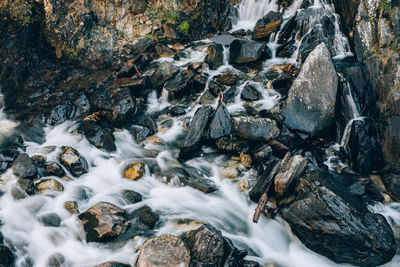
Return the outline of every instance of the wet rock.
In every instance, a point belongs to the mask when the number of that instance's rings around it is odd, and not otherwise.
[[[81,127],[85,136],[90,143],[96,147],[100,149],[104,149],[108,151],[115,151],[116,149],[115,142],[114,144],[115,139],[114,134],[113,136],[112,131],[109,127],[109,125],[104,125],[108,118],[107,117],[106,113],[102,112],[96,112],[84,118],[82,122]]]
[[[129,204],[134,204],[142,201],[143,198],[141,194],[135,191],[129,190],[125,190],[122,192],[122,196],[125,201]]]
[[[293,76],[292,76],[288,74],[284,74],[279,76],[272,81],[272,85],[275,91],[279,92],[283,97],[287,97],[289,91],[291,86],[292,86],[294,80]]]
[[[205,105],[212,105],[216,102],[216,98],[214,94],[209,91],[211,90],[206,90],[202,95],[200,99],[200,104]]]
[[[55,162],[51,163],[47,163],[45,166],[45,172],[46,176],[54,176],[61,177],[65,175],[65,172],[61,165]]]
[[[330,54],[325,44],[319,44],[309,56],[303,65],[299,75],[293,83],[290,89],[286,107],[282,110],[285,118],[285,123],[291,128],[313,136],[325,129],[331,124],[333,120],[338,84],[338,80],[336,72],[332,63]]]
[[[134,126],[130,126],[128,130],[129,130],[130,134],[133,136],[134,140],[139,142],[143,141],[149,136],[150,132],[150,130],[146,127],[145,127],[138,125],[132,125]]]
[[[218,148],[219,149],[225,152],[236,153],[240,154],[243,151],[248,151],[249,147],[249,145],[247,141],[240,138],[230,137],[223,137],[216,140],[216,144]]]
[[[21,189],[29,195],[35,194],[34,193],[34,184],[32,180],[28,179],[19,179],[18,178],[17,183]]]
[[[125,263],[114,261],[111,261],[107,262],[93,266],[96,267],[131,267],[131,265]]]
[[[250,155],[248,154],[246,154],[242,152],[240,155],[240,157],[241,163],[242,163],[244,167],[249,168],[251,167],[252,160]]]
[[[231,72],[225,72],[220,75],[215,76],[216,82],[221,84],[224,85],[232,86],[233,85],[238,81],[239,77],[235,73]]]
[[[187,134],[182,148],[181,149],[179,155],[180,158],[188,158],[193,156],[193,153],[197,148],[200,143],[204,133],[208,125],[210,119],[214,110],[211,106],[203,106],[198,109],[195,113],[193,117]]]
[[[145,171],[145,164],[141,162],[132,162],[134,163],[130,163],[127,167],[124,168],[123,173],[123,177],[132,180],[137,180],[141,178],[144,175]]]
[[[258,40],[262,39],[264,40],[268,40],[271,34],[272,33],[279,28],[280,25],[282,20],[282,14],[278,13],[279,12],[270,11],[262,18],[258,20],[253,30],[253,38],[254,40]]]
[[[204,222],[199,221],[185,218],[186,219],[177,219],[173,220],[173,225],[175,230],[179,231],[181,233],[190,232],[188,231],[196,230],[205,224],[204,223]]]
[[[184,183],[189,186],[202,192],[208,194],[217,191],[218,189],[214,182],[211,180],[206,178],[200,177],[191,177],[187,179],[185,179]]]
[[[280,131],[277,126],[276,122],[266,118],[239,117],[232,117],[232,131],[240,137],[248,140],[261,141],[268,141],[278,136]]]
[[[232,252],[233,248],[231,242],[222,236],[221,232],[209,225],[204,225],[199,228],[190,232],[185,234],[183,237],[184,242],[186,243],[190,250],[192,259],[191,262],[191,266],[218,266],[223,267]]]
[[[175,117],[182,116],[186,114],[186,108],[185,106],[177,105],[178,106],[173,106],[168,109],[168,114],[171,116]]]
[[[29,156],[28,154],[24,153],[22,153],[14,160],[12,168],[15,175],[20,178],[34,178],[36,175],[38,170],[36,165],[33,161]]]
[[[241,99],[247,101],[256,101],[260,99],[261,98],[261,94],[256,87],[256,86],[249,84],[247,84],[243,89],[241,93]]]
[[[235,166],[229,166],[225,167],[222,167],[220,170],[220,174],[222,178],[233,179],[238,178],[240,174],[240,170]]]
[[[352,201],[348,199],[343,195],[338,195],[333,191],[322,185],[317,185],[320,174],[317,173],[305,179],[301,178],[300,182],[295,191],[297,194],[297,199],[282,210],[282,216],[289,224],[292,230],[303,243],[307,247],[339,263],[347,263],[362,266],[376,266],[389,261],[394,255],[396,250],[396,246],[392,230],[386,220],[382,215],[371,213],[366,208],[360,209],[352,205]]]
[[[348,142],[346,146],[347,150],[349,153],[350,158],[353,169],[361,173],[368,173],[371,171],[379,169],[380,163],[382,163],[382,157],[380,151],[378,147],[377,136],[377,131],[375,126],[372,121],[368,119],[353,121]]]
[[[395,199],[396,201],[400,201],[400,176],[399,174],[391,173],[387,173],[382,176],[382,180],[387,190],[391,197]]]
[[[188,267],[190,262],[190,252],[184,242],[178,237],[169,234],[165,234],[158,237],[154,237],[146,241],[142,246],[136,265],[138,267],[164,266],[167,267]]]
[[[5,155],[0,154],[0,174],[4,173],[8,168],[9,161],[3,156]]]
[[[125,213],[125,210],[121,209],[116,206],[106,202],[99,202],[93,206],[83,213],[79,214],[78,218],[80,219],[84,229],[86,237],[86,241],[88,242],[109,241],[122,234],[127,230],[129,224],[124,217]]]
[[[150,81],[153,86],[153,87],[158,88],[163,86],[165,82],[173,77],[178,71],[178,67],[177,67],[173,64],[169,62],[164,62],[162,63],[161,63],[150,77]]]
[[[226,90],[223,94],[224,95],[223,102],[227,104],[232,103],[234,103],[236,99],[236,97],[239,93],[239,91],[237,87],[236,86],[232,86]]]
[[[79,211],[78,206],[76,201],[66,201],[64,204],[64,208],[71,214],[79,214]]]
[[[278,197],[283,197],[290,185],[303,173],[306,168],[307,164],[307,159],[299,155],[294,155],[281,167],[278,173],[275,177],[274,183],[275,185],[275,191]]]
[[[185,94],[189,93],[191,88],[191,84],[193,79],[193,72],[189,70],[184,70],[179,73],[173,78],[167,81],[164,85],[164,89],[173,94],[175,98],[177,98],[181,97]]]
[[[229,46],[235,39],[239,39],[231,35],[227,35],[223,34],[225,35],[217,35],[210,38],[210,40],[216,43],[216,44],[220,44],[225,46]]]
[[[268,145],[260,145],[262,146],[255,147],[251,152],[252,158],[254,163],[258,163],[263,162],[269,158],[272,154],[273,153],[272,148]]]
[[[64,256],[60,253],[55,253],[51,255],[48,260],[47,263],[46,267],[61,267],[66,265],[66,261]]]
[[[47,160],[46,156],[40,155],[33,155],[31,158],[36,166],[39,167],[43,167],[45,164]]]
[[[258,60],[261,56],[264,50],[265,46],[264,44],[252,41],[240,40],[234,40],[231,45],[230,48],[230,54],[229,63],[234,64],[241,64],[253,62]]]
[[[241,180],[237,183],[238,187],[241,192],[247,192],[245,191],[249,190],[250,185],[248,180],[244,179]]]
[[[384,132],[384,140],[382,146],[383,153],[386,161],[387,162],[395,167],[393,168],[399,168],[394,166],[400,166],[400,116],[392,116],[387,119],[387,126]]]
[[[89,169],[88,164],[85,158],[80,155],[78,151],[71,147],[67,146],[63,146],[61,149],[61,152],[59,156],[59,160],[62,165],[67,168],[67,170],[71,172],[74,176],[78,177],[88,172]]]
[[[44,121],[47,124],[54,125],[58,125],[66,121],[74,118],[76,114],[77,110],[75,105],[67,101],[67,103],[57,105],[50,110],[49,114],[43,115],[45,116]]]
[[[157,44],[155,47],[156,53],[161,57],[172,57],[174,55],[174,51],[169,48],[166,46],[162,44]]]
[[[4,245],[0,245],[0,266],[5,266],[3,267],[12,266],[14,265],[15,257],[14,253],[6,246]]]
[[[159,220],[159,215],[153,211],[150,207],[146,206],[144,206],[130,213],[128,217],[129,219],[136,218],[150,229],[154,229],[154,228],[156,224]]]
[[[272,157],[265,164],[261,165],[261,169],[259,173],[257,181],[251,189],[249,193],[249,196],[252,201],[257,202],[259,201],[259,199],[264,192],[271,186],[274,181],[274,177],[277,172],[278,172],[280,165],[280,161],[278,158]]]
[[[209,65],[210,69],[214,70],[223,65],[223,47],[221,44],[217,44],[216,43],[212,44],[207,48],[206,53],[205,62]]]
[[[224,104],[220,104],[216,110],[214,115],[210,123],[210,130],[209,135],[211,139],[217,139],[221,137],[225,136],[231,133],[231,120],[230,115],[225,105]]]
[[[297,49],[296,42],[295,40],[291,40],[278,47],[276,53],[278,57],[290,58]]]
[[[34,190],[35,194],[39,194],[51,192],[60,192],[64,190],[64,188],[62,184],[55,179],[51,178],[51,179],[44,180],[40,182],[36,185]]]
[[[45,226],[59,227],[61,222],[61,219],[57,214],[53,213],[48,213],[50,214],[46,214],[39,217],[38,220]]]

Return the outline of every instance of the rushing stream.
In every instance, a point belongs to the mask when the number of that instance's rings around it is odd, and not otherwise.
[[[257,225],[251,221],[257,204],[250,201],[247,194],[240,191],[236,182],[242,179],[254,181],[256,174],[249,170],[241,173],[240,177],[233,180],[221,178],[221,167],[228,157],[219,155],[212,148],[202,147],[202,157],[192,159],[183,164],[178,161],[177,141],[182,139],[184,131],[184,123],[196,110],[200,105],[191,106],[187,114],[173,119],[173,124],[169,129],[155,134],[164,141],[160,144],[147,144],[143,146],[135,142],[127,130],[119,130],[115,132],[117,150],[113,153],[105,152],[94,147],[83,137],[73,133],[79,124],[69,121],[54,127],[45,127],[45,143],[25,142],[28,155],[45,155],[48,161],[56,161],[62,145],[67,145],[76,148],[89,162],[89,173],[70,181],[56,178],[64,186],[64,191],[60,192],[35,195],[22,199],[15,200],[11,192],[17,181],[10,169],[0,177],[0,188],[4,193],[0,198],[0,218],[2,223],[1,230],[7,243],[15,249],[17,257],[16,266],[45,266],[50,256],[60,253],[66,258],[63,266],[90,266],[112,260],[135,264],[140,246],[147,238],[139,237],[111,245],[85,242],[83,233],[76,215],[71,215],[64,207],[65,201],[77,201],[79,211],[84,211],[100,201],[109,202],[128,211],[147,205],[159,214],[161,218],[156,227],[155,235],[167,233],[178,234],[183,231],[175,224],[176,219],[187,218],[206,222],[217,228],[238,247],[249,251],[247,258],[257,261],[262,264],[275,263],[279,266],[305,266],[310,267],[341,266],[320,255],[313,252],[302,245],[282,219],[268,219],[263,215]],[[174,178],[169,181],[150,172],[150,167],[156,164],[163,170],[186,169],[195,171],[216,184],[218,190],[210,194],[205,194],[188,186],[181,186]],[[277,0],[244,0],[238,7],[239,18],[232,30],[253,28],[257,20],[271,10],[278,11]],[[339,30],[338,17],[332,5],[323,1],[315,0],[313,8],[323,8],[336,18],[335,58],[350,54],[347,40]],[[177,61],[167,58],[162,58],[158,61],[170,61],[183,69],[193,62],[203,62],[207,45],[211,40],[204,40],[195,48],[186,49],[186,56]],[[122,178],[121,173],[124,167],[129,163],[138,160],[146,163],[145,176],[136,182]],[[272,89],[263,90],[263,99],[254,103],[256,109],[273,109],[280,100],[280,95]],[[169,106],[168,93],[165,89],[160,98],[155,92],[148,97],[148,113],[154,113]],[[387,217],[392,225],[400,224],[400,208],[398,204],[387,206],[380,205],[371,208]],[[273,58],[264,62],[265,71],[276,64],[296,63],[297,53],[290,58],[277,58],[274,50],[277,40],[277,36],[272,35],[269,44],[273,51]],[[8,120],[1,109],[0,118],[0,138],[9,136],[17,124]],[[216,70],[207,70],[210,82],[213,76],[227,70],[240,73],[228,63],[229,50],[225,47],[224,54],[224,64]],[[59,227],[44,226],[37,218],[50,213],[55,213],[62,219]],[[128,204],[120,195],[125,190],[133,190],[143,195],[143,201],[135,204]],[[300,7],[302,0],[297,0],[283,12],[283,25]],[[229,112],[233,114],[245,110],[239,94],[235,101],[227,105]],[[360,119],[360,115],[352,97],[351,88],[348,88],[349,102],[354,108],[354,116],[349,124],[354,120]],[[238,87],[241,91],[248,82],[260,88],[265,85],[252,81],[248,81]],[[396,257],[387,266],[398,266],[399,261]],[[345,140],[349,130],[347,126],[342,140]],[[309,23],[310,30],[317,21]]]

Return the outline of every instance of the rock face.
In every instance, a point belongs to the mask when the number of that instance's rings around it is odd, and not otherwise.
[[[136,265],[136,267],[151,267],[155,266],[176,267],[188,267],[190,262],[190,252],[184,242],[178,237],[168,234],[166,234],[161,236],[152,238],[146,241],[142,246]]]
[[[85,158],[81,156],[80,155],[78,151],[71,147],[65,146],[66,147],[62,147],[62,151],[59,156],[59,159],[62,165],[68,169],[74,176],[78,177],[88,172],[89,167],[87,162]]]
[[[282,110],[285,118],[285,124],[292,129],[314,136],[329,126],[333,121],[336,98],[338,84],[338,80],[336,72],[332,63],[330,54],[325,44],[323,43],[316,47],[314,51],[307,58],[298,76],[290,88],[286,107]]]
[[[360,266],[376,266],[384,263],[390,260],[395,253],[396,249],[393,232],[386,220],[382,215],[371,213],[366,208],[362,209],[358,208],[353,204],[352,200],[344,195],[338,197],[335,192],[320,184],[316,184],[322,174],[317,173],[305,179],[301,178],[299,184],[296,189],[297,199],[282,210],[282,216],[289,224],[292,230],[303,243],[309,248],[339,263],[348,263]],[[328,176],[328,180],[333,179]]]
[[[265,46],[264,44],[252,41],[242,40],[235,40],[231,43],[230,48],[230,54],[229,63],[234,64],[241,64],[253,62],[258,60],[261,56],[264,50]]]
[[[243,89],[241,93],[241,99],[247,101],[256,101],[260,99],[261,98],[261,94],[255,86],[250,84],[247,84]]]
[[[196,150],[198,145],[199,145],[207,126],[210,119],[214,110],[211,106],[203,106],[198,109],[194,115],[190,124],[188,133],[187,134],[183,146],[180,151],[179,158],[187,158],[193,156],[193,152]]]
[[[257,141],[268,141],[278,136],[280,132],[275,121],[265,118],[240,117],[232,117],[232,131],[240,137],[245,139]]]
[[[37,173],[37,168],[35,164],[28,154],[24,153],[22,153],[14,160],[12,168],[15,175],[20,178],[33,178]]]
[[[222,236],[221,232],[214,228],[208,225],[203,225],[203,226],[184,235],[183,239],[189,248],[192,256],[191,266],[214,266],[223,267],[232,252],[233,248],[229,241]]]
[[[125,213],[125,210],[121,209],[116,206],[106,202],[99,202],[78,216],[82,223],[86,236],[87,243],[88,242],[108,241],[113,239],[127,230],[129,224],[124,217]]]
[[[350,40],[354,47],[354,51],[360,66],[362,66],[362,76],[358,79],[367,81],[360,92],[365,95],[358,94],[363,97],[362,105],[371,110],[375,110],[371,115],[375,121],[380,122],[378,126],[378,131],[381,138],[377,140],[384,153],[384,158],[387,164],[395,166],[399,166],[400,135],[398,124],[400,113],[400,59],[398,38],[400,33],[400,26],[399,22],[400,10],[398,1],[385,1],[373,0],[369,1],[351,0],[347,1],[341,0],[334,0],[335,7],[337,11],[343,19],[345,29],[347,33],[352,33]]]
[[[263,39],[268,40],[271,33],[275,31],[280,25],[282,20],[282,16],[279,12],[270,11],[262,18],[258,20],[253,30],[253,39],[258,40]]]
[[[85,67],[91,68],[108,67],[116,63],[118,58],[125,56],[121,51],[127,47],[131,47],[136,41],[149,35],[156,37],[165,37],[169,39],[189,38],[197,40],[209,34],[221,30],[226,30],[231,26],[230,17],[234,10],[233,6],[229,0],[184,1],[180,0],[154,1],[141,0],[135,1],[125,0],[117,1],[88,0],[69,2],[60,2],[55,0],[37,1],[33,3],[26,1],[9,1],[3,0],[0,7],[0,14],[5,14],[23,26],[39,19],[43,25],[47,25],[42,34],[50,44],[54,47],[57,57],[75,60]],[[142,21],[152,21],[146,24]],[[132,54],[137,54],[134,49]]]

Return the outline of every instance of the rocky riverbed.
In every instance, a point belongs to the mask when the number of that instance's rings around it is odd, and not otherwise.
[[[400,8],[397,0],[303,1],[298,0],[138,1],[104,1],[0,0],[0,266],[340,266],[397,266],[400,262],[397,247],[400,225],[400,107],[399,103],[400,61]]]

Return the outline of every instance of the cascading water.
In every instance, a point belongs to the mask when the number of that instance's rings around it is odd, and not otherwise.
[[[2,223],[1,230],[7,243],[15,249],[17,257],[16,266],[47,266],[48,258],[58,253],[64,256],[65,261],[62,266],[90,266],[113,260],[124,262],[134,265],[138,256],[138,250],[146,238],[140,236],[112,245],[85,242],[78,218],[65,210],[64,205],[65,201],[76,201],[81,212],[100,201],[105,201],[116,205],[128,211],[147,205],[160,214],[161,222],[156,226],[155,235],[160,235],[166,233],[181,234],[175,219],[186,218],[203,221],[216,227],[238,247],[249,251],[248,259],[255,260],[263,264],[274,263],[280,266],[306,267],[341,266],[305,248],[279,217],[273,221],[262,216],[258,224],[253,224],[252,219],[256,204],[250,201],[245,193],[239,191],[236,183],[221,177],[220,172],[226,156],[216,156],[210,148],[203,148],[203,157],[195,158],[183,164],[177,160],[177,142],[182,136],[186,122],[200,105],[191,106],[187,115],[174,118],[172,127],[156,134],[164,141],[160,144],[147,144],[142,146],[135,142],[126,129],[115,132],[117,152],[108,153],[95,148],[84,137],[74,134],[78,124],[71,122],[66,122],[58,126],[45,128],[46,139],[44,143],[27,142],[26,152],[30,155],[45,155],[48,161],[58,161],[57,157],[61,146],[66,145],[76,148],[88,161],[90,167],[88,173],[69,182],[55,177],[65,188],[62,192],[35,195],[22,199],[14,199],[13,189],[18,180],[10,170],[1,176],[2,190],[4,194],[0,199],[0,218]],[[146,167],[145,176],[136,182],[121,178],[121,171],[127,164],[137,159],[149,166],[157,164],[162,170],[193,169],[202,174],[204,178],[214,182],[218,190],[211,194],[206,194],[187,186],[181,188],[175,180],[165,183],[165,177],[159,177]],[[259,18],[271,10],[278,11],[277,0],[243,0],[238,8],[239,18],[233,29],[251,29]],[[238,86],[241,91],[248,82],[261,90],[263,99],[255,102],[256,109],[273,109],[280,100],[280,95],[272,90],[265,90],[260,82],[249,81]],[[177,60],[167,59],[177,66],[185,69],[191,62],[204,62],[205,48],[197,49],[189,48],[184,52],[188,55]],[[167,92],[163,89],[163,94],[159,99],[155,91],[149,96],[147,113],[154,113],[169,106]],[[225,46],[223,65],[216,70],[205,70],[209,76],[208,83],[215,76],[226,70],[240,72],[228,63],[229,51]],[[144,201],[134,204],[129,204],[121,197],[123,190],[133,190],[143,195]],[[55,212],[60,218],[60,227],[43,226],[38,217]],[[226,104],[229,112],[234,113],[244,111],[244,102],[240,98],[240,93],[232,103]],[[284,10],[283,25],[300,7],[302,0],[295,0],[291,6]],[[266,61],[267,68],[273,64],[295,62],[297,54],[290,59],[274,58]],[[336,47],[338,54],[349,52],[346,41],[340,37]],[[315,0],[313,8],[326,8],[333,13],[332,5],[324,4],[328,1]],[[348,102],[353,108],[354,119],[360,116],[350,90]],[[254,174],[250,171],[245,171],[233,181],[244,179],[254,180]],[[16,126],[0,114],[0,130],[6,129],[2,124]],[[399,220],[398,214],[389,213],[387,217],[394,217]],[[272,42],[277,48],[277,33]],[[295,44],[299,46],[300,40]]]

